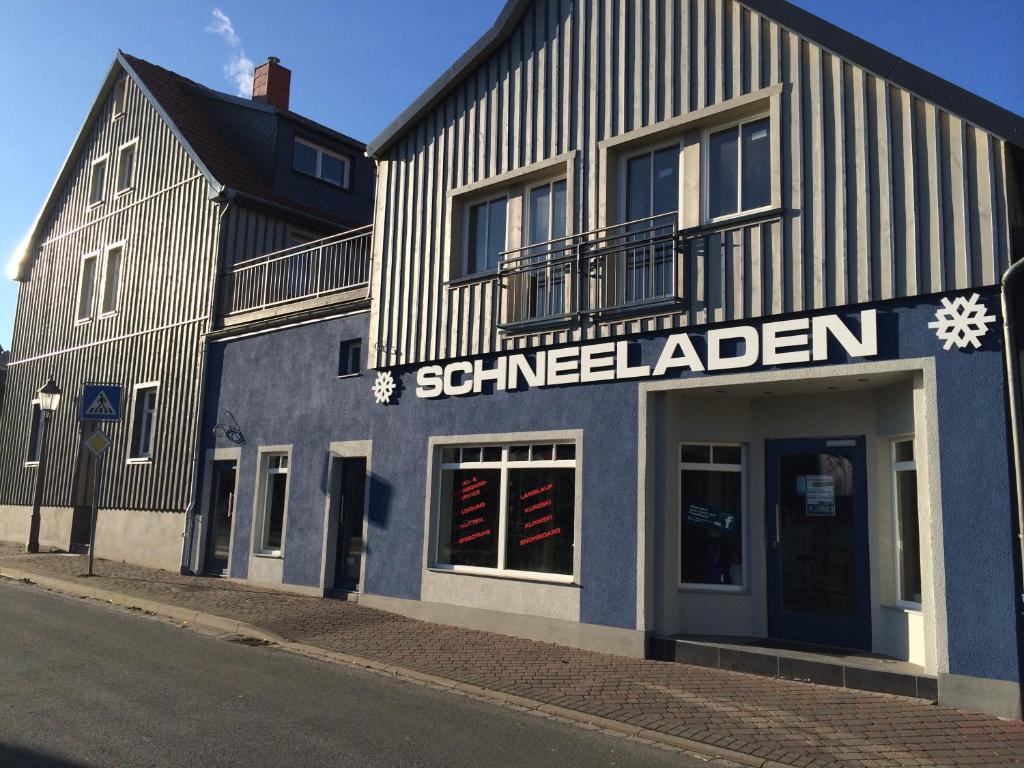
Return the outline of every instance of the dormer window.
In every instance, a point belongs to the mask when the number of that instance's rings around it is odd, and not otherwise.
[[[101,204],[105,198],[105,187],[107,160],[106,155],[94,161],[91,166],[89,196],[89,206],[95,206]]]
[[[348,158],[302,139],[296,138],[294,143],[293,160],[293,168],[300,172],[320,179],[336,186],[347,188],[349,181],[349,162]]]
[[[115,119],[124,114],[125,108],[126,78],[122,77],[114,86],[112,109],[111,117]]]

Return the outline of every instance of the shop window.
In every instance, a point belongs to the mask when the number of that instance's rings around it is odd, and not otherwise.
[[[680,456],[681,487],[680,586],[732,590],[741,589],[745,584],[743,534],[743,451],[739,445],[709,444],[691,444],[681,445]]]
[[[461,571],[519,575],[545,574],[552,578],[572,577],[574,565],[576,446],[572,443],[540,443],[527,445],[492,445],[442,448],[437,537],[435,550],[437,567]]]
[[[769,208],[771,201],[771,147],[769,118],[763,117],[709,133],[706,142],[707,162],[707,220],[714,220],[731,215]]]
[[[274,556],[281,556],[284,526],[287,504],[287,493],[289,462],[289,457],[287,453],[264,454],[262,464],[263,468],[261,487],[261,506],[257,523],[256,553]]]
[[[893,442],[893,468],[896,562],[898,589],[898,603],[906,607],[921,608],[921,578],[919,521],[916,467],[914,452],[914,440],[902,439]]]
[[[361,339],[349,339],[341,342],[340,347],[338,376],[351,376],[359,374],[361,370]]]
[[[145,384],[136,386],[132,422],[132,436],[129,457],[129,461],[150,461],[153,455],[158,389],[157,384]]]

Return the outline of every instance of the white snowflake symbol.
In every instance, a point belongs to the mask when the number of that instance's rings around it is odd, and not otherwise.
[[[997,320],[996,316],[988,314],[984,305],[980,303],[979,296],[976,292],[968,300],[961,296],[952,301],[945,297],[941,299],[943,306],[935,312],[936,320],[929,323],[929,328],[934,328],[938,339],[945,342],[944,349],[948,350],[955,344],[960,350],[970,346],[981,348],[980,339],[987,334],[989,325]]]
[[[396,387],[396,383],[392,374],[388,371],[383,371],[378,373],[372,386],[372,390],[377,404],[389,404]]]

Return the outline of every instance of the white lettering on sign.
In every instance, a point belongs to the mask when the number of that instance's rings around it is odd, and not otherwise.
[[[697,372],[745,369],[759,365],[789,365],[827,360],[830,339],[852,357],[872,357],[878,354],[877,329],[877,310],[861,310],[859,335],[837,315],[766,322],[761,327],[741,326],[708,330],[706,337],[706,357],[702,358],[689,333],[675,333],[667,338],[653,368],[647,364],[630,365],[628,341],[603,342],[536,352],[533,358],[521,353],[502,356],[487,364],[482,360],[452,362],[445,365],[427,365],[418,369],[416,376],[416,394],[420,399],[481,393],[486,382],[492,383],[496,391],[643,378],[662,377],[676,369]]]

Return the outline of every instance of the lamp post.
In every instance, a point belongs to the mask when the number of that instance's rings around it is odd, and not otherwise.
[[[47,433],[50,419],[57,408],[61,398],[62,392],[51,375],[48,380],[37,392],[38,407],[42,418],[39,425],[38,442],[38,462],[36,476],[36,485],[30,521],[30,528],[26,551],[30,553],[37,553],[39,548],[40,510],[44,483],[47,453]]]

